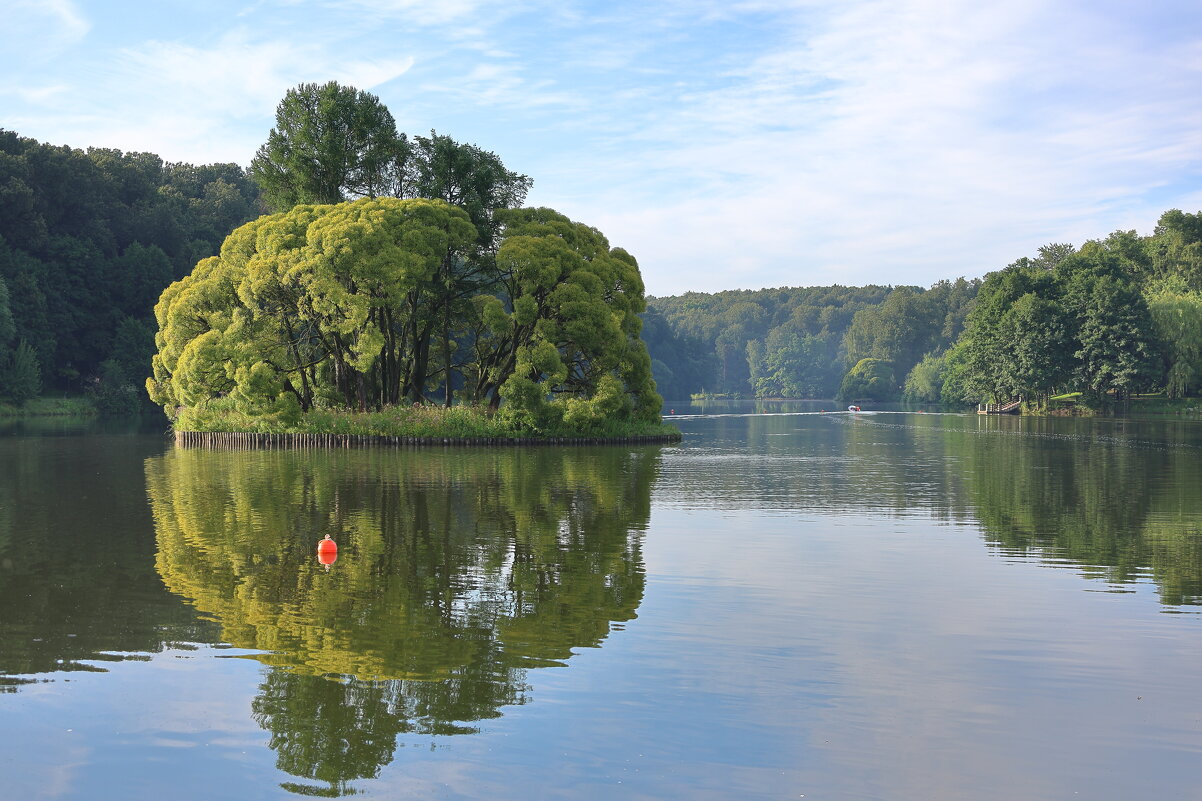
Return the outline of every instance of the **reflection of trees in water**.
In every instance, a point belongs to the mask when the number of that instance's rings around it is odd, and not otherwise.
[[[255,719],[271,733],[282,770],[330,785],[319,792],[341,794],[351,779],[374,776],[390,759],[399,733],[448,734],[474,730],[471,723],[500,715],[499,708],[526,701],[526,669],[561,663],[577,648],[596,645],[608,634],[611,622],[633,619],[644,585],[639,533],[646,525],[659,457],[656,449],[512,449],[448,451],[221,452],[179,449],[146,462],[147,483],[158,539],[157,567],[166,585],[221,625],[224,639],[237,646],[267,651],[258,659],[271,666],[254,706]],[[315,542],[327,531],[339,542],[339,559],[328,571],[314,557]]]
[[[726,418],[706,422],[706,441],[719,443],[716,448],[686,450],[666,465],[657,500],[697,507],[808,510],[910,514],[919,509],[937,519],[981,523],[987,539],[1008,553],[1030,553],[1078,567],[1084,575],[1118,583],[1153,578],[1166,605],[1202,605],[1202,457],[1196,427],[1172,422],[1048,419],[993,416],[835,414],[797,417]]]
[[[153,545],[145,501],[142,462],[148,450],[146,440],[118,437],[7,438],[0,441],[0,621],[0,692],[8,692],[35,680],[16,677],[72,671],[103,671],[107,662],[146,658],[174,642],[207,641],[212,625],[197,621],[195,612],[165,590],[149,556]]]
[[[770,453],[772,448],[796,452],[798,440],[814,458],[829,455],[847,460],[812,472],[786,487],[787,472],[777,471],[781,489],[772,497],[784,497],[796,507],[927,509],[934,518],[979,521],[988,540],[1007,553],[1036,554],[1053,562],[1074,564],[1085,575],[1121,584],[1152,577],[1165,605],[1202,604],[1202,460],[1194,428],[1171,423],[994,417],[914,416],[834,417],[810,424],[787,441],[757,432],[772,433],[773,417],[749,422],[747,438],[755,452]]]
[[[1034,446],[1028,437],[1015,436],[965,437],[963,455],[970,491],[987,538],[1008,553],[1034,553],[1050,560],[1079,564],[1084,575],[1124,584],[1149,576],[1157,583],[1162,603],[1169,605],[1202,604],[1202,464],[1197,447],[1182,444],[1182,432],[1157,434],[1167,447],[1148,447],[1119,426],[1114,436],[1103,439],[1062,437],[1045,439]],[[1148,438],[1147,430],[1133,425],[1130,430]]]

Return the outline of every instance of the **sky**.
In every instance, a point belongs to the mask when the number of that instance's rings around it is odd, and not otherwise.
[[[275,108],[287,90],[301,83],[334,80],[377,95],[410,136],[433,130],[497,153],[508,167],[535,181],[526,203],[549,207],[597,228],[638,258],[648,294],[840,284],[930,285],[940,280],[985,275],[1051,242],[1082,243],[1120,229],[1151,233],[1161,212],[1202,210],[1202,4],[1194,0],[754,0],[240,0],[0,0],[0,127],[49,144],[154,152],[173,162],[248,164],[274,124]]]

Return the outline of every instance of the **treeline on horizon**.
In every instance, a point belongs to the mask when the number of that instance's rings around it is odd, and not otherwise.
[[[907,371],[928,353],[945,351],[959,337],[981,282],[962,279],[942,281],[927,290],[916,286],[842,286],[730,290],[712,294],[691,292],[678,296],[649,298],[643,333],[653,360],[653,370],[660,393],[671,400],[701,392],[759,398],[835,398],[848,371],[862,358],[876,358]]]
[[[1122,230],[1080,247],[1053,243],[981,279],[944,280],[932,286],[798,287],[648,297],[641,327],[660,396],[676,400],[701,392],[765,398],[831,398],[966,403],[1080,391],[1086,401],[1102,404],[1142,391],[1163,391],[1170,397],[1194,396],[1202,383],[1202,215],[1173,210],[1164,213],[1150,236]],[[166,162],[155,154],[49,145],[0,129],[0,401],[20,403],[41,391],[94,394],[103,410],[130,410],[146,402],[143,386],[154,350],[154,306],[165,287],[189,274],[198,262],[217,253],[226,236],[242,224],[294,202],[296,188],[233,164],[192,165]],[[410,142],[417,151],[466,147],[433,134]],[[490,209],[467,208],[476,226],[486,225]],[[420,174],[397,172],[397,195]]]
[[[144,401],[143,385],[154,349],[154,306],[165,286],[189,273],[200,259],[214,255],[231,229],[265,212],[258,188],[238,164],[196,165],[166,162],[156,155],[98,148],[81,149],[44,144],[0,128],[0,400],[19,404],[43,391],[93,393],[102,409],[136,411]]]
[[[1038,406],[1057,394],[1075,392],[1090,407],[1108,406],[1141,392],[1162,392],[1169,398],[1195,396],[1202,385],[1202,212],[1192,214],[1173,209],[1164,213],[1149,237],[1121,230],[1077,248],[1065,243],[1050,243],[981,279],[944,280],[927,289],[915,286],[819,287],[730,291],[649,298],[644,331],[660,393],[672,400],[700,392],[762,398],[838,398],[853,400],[936,402],[962,404],[1023,398]]]

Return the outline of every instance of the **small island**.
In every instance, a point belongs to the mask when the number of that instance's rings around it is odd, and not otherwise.
[[[672,440],[680,435],[660,421],[661,400],[651,379],[650,359],[639,335],[643,296],[637,264],[625,251],[610,248],[601,233],[545,208],[494,211],[499,247],[481,259],[476,228],[465,210],[436,199],[366,198],[337,204],[306,204],[247,223],[228,236],[219,255],[201,261],[192,273],[164,290],[155,310],[159,328],[147,391],[166,410],[181,442],[229,441],[235,433],[239,442],[324,442],[465,443]]]
[[[273,213],[244,224],[225,238],[218,255],[200,260],[190,274],[166,287],[154,309],[158,329],[147,393],[170,417],[179,442],[210,442],[218,435],[236,435],[239,442],[322,442],[467,443],[675,440],[680,433],[663,423],[648,352],[640,337],[645,289],[634,257],[609,243],[601,232],[547,208],[520,208],[531,181],[506,169],[496,155],[434,135],[408,142],[375,96],[332,83],[292,89],[278,107],[277,124],[250,167]],[[364,141],[315,141],[313,131],[359,131]],[[349,124],[362,119],[375,121],[368,132]]]

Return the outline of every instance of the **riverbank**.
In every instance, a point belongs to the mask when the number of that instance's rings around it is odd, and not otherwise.
[[[0,420],[12,420],[37,417],[95,417],[98,413],[96,406],[89,398],[78,396],[66,396],[62,397],[45,397],[33,398],[18,406],[11,404],[0,402]]]
[[[1202,417],[1202,398],[1182,398],[1170,399],[1162,393],[1134,395],[1126,399],[1121,405],[1114,405],[1106,409],[1094,407],[1081,402],[1082,392],[1061,395],[1050,398],[1047,406],[1029,412],[1024,408],[1024,413],[1033,416],[1103,416]]]
[[[178,444],[220,444],[275,447],[342,447],[352,445],[446,445],[567,444],[657,442],[677,442],[682,437],[675,426],[662,423],[641,423],[626,421],[596,421],[585,429],[556,428],[535,432],[514,429],[486,409],[472,406],[453,406],[416,405],[392,407],[379,411],[360,413],[317,409],[288,420],[273,416],[251,416],[229,409],[183,409],[173,427]]]

